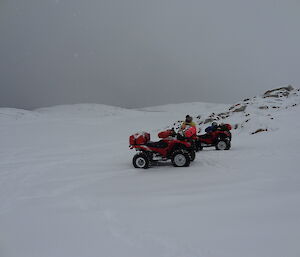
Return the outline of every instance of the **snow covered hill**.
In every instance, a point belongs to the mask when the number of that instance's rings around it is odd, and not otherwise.
[[[262,95],[255,96],[251,98],[247,98],[231,106],[219,105],[219,110],[207,113],[208,107],[216,107],[216,105],[208,104],[203,104],[203,106],[198,106],[198,111],[195,115],[197,123],[199,127],[199,132],[204,133],[204,129],[213,122],[222,123],[228,123],[232,125],[234,129],[251,134],[279,129],[280,125],[276,119],[277,116],[282,114],[284,110],[290,109],[299,105],[300,103],[300,89],[295,89],[289,85],[290,86],[269,90]],[[182,122],[182,119],[172,124],[170,124],[168,128],[174,127],[179,128]],[[156,107],[152,109],[158,108]]]
[[[252,98],[247,98],[242,101],[237,103],[221,113],[212,113],[207,117],[199,121],[200,126],[208,123],[214,121],[232,124],[235,129],[246,131],[252,134],[265,131],[275,130],[280,128],[280,125],[276,119],[279,114],[284,110],[290,109],[300,104],[300,89],[295,89],[289,85],[290,86],[269,90],[262,95],[256,96]]]
[[[58,106],[30,111],[0,108],[0,257],[86,257],[93,256],[198,257],[296,257],[300,256],[300,172],[299,165],[300,123],[299,90],[287,87],[267,92],[262,96],[246,99],[232,106],[203,103],[191,103],[161,106],[130,110],[102,105],[89,105]],[[213,120],[232,123],[237,129],[233,130],[232,150],[228,151],[205,150],[198,153],[195,161],[187,168],[174,168],[169,163],[156,166],[146,171],[133,168],[131,162],[134,152],[128,149],[128,136],[136,131],[147,130],[155,141],[158,131],[178,123],[187,113],[196,117],[202,131]],[[251,134],[260,129],[267,132]]]

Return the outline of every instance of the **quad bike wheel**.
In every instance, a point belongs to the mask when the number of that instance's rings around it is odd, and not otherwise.
[[[171,160],[174,167],[188,167],[190,164],[190,157],[188,152],[183,150],[176,150],[172,155]]]
[[[201,143],[199,143],[197,149],[199,150],[197,151],[202,151],[203,149],[203,145],[202,147]]]
[[[190,159],[191,162],[195,160],[196,154],[194,150],[190,150],[192,151],[189,151],[189,155]]]
[[[203,149],[203,145],[202,147],[201,142],[197,142],[196,147],[196,151],[199,152],[197,151],[202,151]]]
[[[225,150],[229,150],[231,147],[231,142],[229,140],[227,143],[227,148],[226,146]]]
[[[136,154],[133,158],[133,165],[135,168],[139,168],[148,169],[150,165],[150,162],[148,157],[147,154],[143,153],[140,153]]]
[[[218,141],[215,147],[216,147],[216,150],[229,150],[231,145],[230,146],[230,141],[223,139],[222,139]]]

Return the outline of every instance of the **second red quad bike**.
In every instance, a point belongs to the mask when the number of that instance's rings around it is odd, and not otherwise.
[[[231,140],[232,136],[230,131],[231,129],[231,125],[229,124],[223,124],[225,125],[218,126],[218,128],[214,131],[207,133],[203,135],[198,135],[195,141],[196,149],[198,151],[203,149],[203,147],[215,147],[217,151],[218,150],[229,150],[231,147]]]
[[[169,130],[158,133],[158,135],[161,140],[157,142],[150,142],[150,134],[146,132],[141,132],[130,136],[129,140],[130,148],[135,149],[138,153],[134,156],[132,161],[135,168],[141,168],[145,169],[149,168],[152,164],[158,161],[164,161],[171,160],[173,166],[178,167],[188,167],[191,161],[195,160],[195,141],[182,135],[177,133],[173,130]]]

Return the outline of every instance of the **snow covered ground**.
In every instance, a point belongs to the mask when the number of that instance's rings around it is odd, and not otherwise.
[[[299,166],[300,154],[300,105],[271,110],[276,126],[267,132],[249,135],[253,127],[233,131],[232,149],[228,151],[218,151],[207,149],[198,153],[195,161],[187,168],[173,168],[169,162],[146,170],[134,169],[131,162],[134,152],[128,148],[128,136],[139,130],[149,131],[154,141],[158,132],[188,114],[195,116],[221,112],[230,106],[201,103],[191,103],[130,110],[101,105],[87,105],[59,106],[31,111],[0,108],[0,257],[7,257],[145,257],[300,257],[300,170]],[[269,117],[259,116],[260,122]]]

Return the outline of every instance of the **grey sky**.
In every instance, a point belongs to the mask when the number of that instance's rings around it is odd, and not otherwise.
[[[4,107],[33,108],[61,104],[92,102],[130,107],[137,107],[171,103],[197,101],[232,103],[244,97],[258,94],[267,89],[288,84],[300,87],[300,0],[292,0],[155,0],[0,0],[0,106]]]

